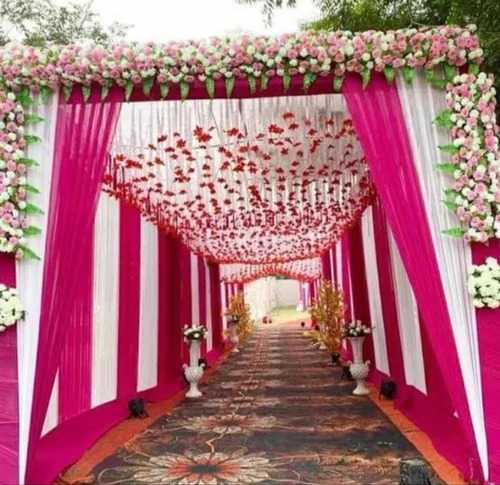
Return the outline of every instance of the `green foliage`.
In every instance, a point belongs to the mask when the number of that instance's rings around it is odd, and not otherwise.
[[[341,30],[364,31],[372,29],[379,30],[386,30],[425,25],[457,25],[476,24],[482,47],[486,54],[484,66],[484,71],[494,73],[497,78],[497,90],[500,85],[500,9],[498,0],[313,0],[319,13],[317,18],[305,22],[302,27],[317,30]],[[284,7],[295,7],[301,0],[235,0],[239,3],[246,4],[262,4],[262,11],[267,23],[271,23],[275,10]],[[406,72],[408,78],[412,75]]]
[[[81,3],[69,3],[61,7],[52,0],[0,0],[0,46],[12,40],[17,40],[27,45],[42,46],[58,44],[63,45],[89,39],[104,45],[109,44],[111,40],[123,37],[130,27],[116,22],[108,26],[102,25],[96,12],[92,10],[92,0]]]

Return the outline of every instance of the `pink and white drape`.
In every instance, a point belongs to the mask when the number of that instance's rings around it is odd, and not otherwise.
[[[473,408],[467,398],[463,374],[456,371],[461,367],[437,257],[428,216],[426,212],[404,116],[395,85],[389,85],[382,77],[375,76],[365,91],[357,78],[347,78],[345,85],[345,96],[357,133],[371,169],[372,176],[375,183],[410,281],[433,349],[446,383],[469,447],[469,456],[473,457],[474,464],[462,464],[462,469],[468,470],[472,467],[476,476],[486,474],[484,455],[480,458],[478,450],[482,448],[481,433],[472,417]],[[383,136],[389,132],[391,136]]]

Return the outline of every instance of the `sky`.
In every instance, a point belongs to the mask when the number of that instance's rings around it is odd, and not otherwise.
[[[270,29],[265,27],[260,5],[238,5],[235,0],[94,0],[93,9],[100,14],[103,23],[108,24],[115,21],[134,25],[127,36],[128,40],[165,42],[171,40],[181,40],[196,39],[239,32],[245,32],[259,34],[274,34],[298,31],[299,22],[313,18],[316,11],[311,0],[299,0],[297,9],[281,9],[275,12],[273,24]],[[68,3],[64,0],[57,0],[59,4]],[[72,0],[77,4],[85,0]]]

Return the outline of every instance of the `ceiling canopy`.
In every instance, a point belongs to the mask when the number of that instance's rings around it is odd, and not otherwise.
[[[281,97],[261,99],[142,103],[124,105],[112,151],[112,157],[105,180],[105,191],[137,207],[146,218],[163,229],[175,233],[195,252],[215,261],[225,263],[274,263],[314,257],[323,252],[357,220],[372,198],[372,187],[364,158],[341,94],[298,97]]]

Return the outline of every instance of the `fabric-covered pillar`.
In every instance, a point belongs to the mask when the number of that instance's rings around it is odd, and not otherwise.
[[[19,483],[18,469],[19,447],[19,419],[17,353],[17,328],[13,326],[0,333],[0,397],[0,452],[0,482],[7,485]],[[9,254],[0,253],[0,283],[12,288],[16,288],[16,268],[14,256]]]
[[[374,75],[366,89],[362,88],[360,78],[352,76],[347,78],[344,84],[344,93],[353,122],[371,170],[372,176],[392,230],[425,323],[429,326],[429,335],[466,437],[473,463],[472,471],[476,478],[482,476],[475,436],[461,372],[444,293],[440,278],[438,266],[416,172],[403,114],[395,84],[389,84],[379,75]],[[465,473],[471,469],[471,464],[461,464]]]
[[[28,452],[27,482],[42,483],[44,464],[36,461],[36,447],[41,434],[51,392],[65,339],[67,318],[70,313],[75,289],[72,279],[80,273],[83,255],[79,250],[92,236],[92,229],[109,147],[113,136],[120,108],[120,103],[112,102],[93,104],[66,104],[61,95],[58,109],[56,139],[52,178],[50,208],[48,222],[39,337]]]

